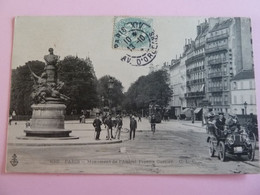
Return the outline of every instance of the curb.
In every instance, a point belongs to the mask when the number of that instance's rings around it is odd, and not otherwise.
[[[8,143],[8,146],[74,146],[79,145],[77,146],[84,145],[96,145],[113,144],[121,143],[124,141],[122,140],[117,140],[115,141],[108,141],[98,142],[100,141],[92,142],[88,142],[72,143],[63,143],[65,142],[61,143]]]

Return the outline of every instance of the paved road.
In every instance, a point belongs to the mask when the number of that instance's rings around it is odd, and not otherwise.
[[[94,145],[46,146],[20,146],[8,145],[7,165],[10,170],[17,172],[35,172],[58,173],[85,173],[118,174],[180,174],[187,173],[202,174],[239,173],[241,174],[259,172],[259,151],[256,149],[256,156],[253,162],[248,161],[246,157],[242,157],[242,159],[230,158],[225,162],[219,161],[217,157],[209,157],[208,152],[208,147],[206,141],[207,135],[199,122],[193,124],[189,121],[170,121],[157,124],[155,135],[152,134],[148,121],[144,119],[142,122],[138,122],[138,127],[135,140],[128,140],[129,133],[126,132],[129,125],[129,119],[124,119],[124,129],[122,133],[123,143]],[[85,132],[82,129],[91,129],[90,123],[82,126],[67,121],[66,126],[73,130],[74,134]],[[13,154],[17,154],[18,165],[13,168],[9,162]],[[101,139],[105,139],[105,131],[102,131]]]

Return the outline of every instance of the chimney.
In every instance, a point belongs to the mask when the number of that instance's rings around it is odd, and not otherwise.
[[[202,32],[201,25],[198,25],[197,28],[197,35],[198,37],[201,33]]]

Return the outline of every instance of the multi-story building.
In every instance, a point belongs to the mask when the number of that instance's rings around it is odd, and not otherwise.
[[[205,62],[207,75],[207,84],[206,86],[207,98],[216,112],[226,112],[230,111],[231,95],[230,80],[234,77],[232,76],[244,70],[252,69],[253,65],[252,57],[251,32],[250,22],[249,19],[243,18],[209,18],[209,29],[208,33],[206,37],[205,58]]]
[[[256,99],[255,86],[254,71],[252,70],[244,70],[246,71],[242,71],[235,76],[234,77],[231,81],[231,111],[236,114],[243,114],[241,115],[247,114],[254,113],[252,114],[257,114],[256,107]]]
[[[176,117],[180,115],[183,109],[187,107],[187,102],[185,97],[186,91],[186,67],[185,63],[187,58],[187,53],[191,48],[191,44],[186,42],[186,43],[183,49],[183,53],[181,54],[179,58],[173,59],[169,65],[166,62],[164,65],[165,68],[166,66],[170,76],[170,85],[173,92],[173,95],[170,103],[168,109],[172,110],[174,114],[172,114]]]
[[[185,61],[186,67],[186,71],[187,79],[186,83],[187,91],[185,95],[185,97],[187,101],[187,106],[194,109],[195,108],[194,112],[196,115],[197,120],[202,118],[202,103],[206,96],[205,91],[206,74],[205,73],[205,51],[206,37],[209,29],[209,25],[207,21],[205,21],[197,26],[197,36],[195,40],[196,41],[191,41],[192,47],[190,51],[188,52],[187,56],[187,60]]]
[[[202,107],[209,106],[216,112],[229,112],[231,108],[231,79],[236,75],[245,70],[253,70],[253,57],[250,19],[244,18],[210,18],[197,25],[197,35],[194,41],[190,39],[185,41],[184,51],[180,58],[172,61],[168,68],[171,78],[170,80],[173,91],[173,97],[169,106],[175,109],[175,113],[176,117],[184,108],[189,108],[195,113],[196,119],[202,119]]]

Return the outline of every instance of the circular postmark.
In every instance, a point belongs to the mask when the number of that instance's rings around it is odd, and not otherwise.
[[[156,35],[153,28],[152,29],[152,24],[153,20],[151,19],[138,18],[128,17],[127,18],[123,17],[115,17],[114,27],[113,42],[113,48],[115,49],[126,50],[130,52],[124,55],[121,59],[121,61],[125,62],[131,65],[138,66],[143,66],[147,65],[152,62],[155,58],[157,54],[158,42],[158,35]]]

